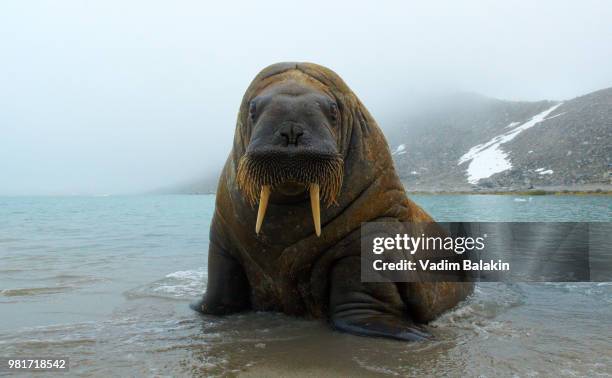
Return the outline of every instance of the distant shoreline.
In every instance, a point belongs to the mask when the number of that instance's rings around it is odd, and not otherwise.
[[[458,194],[456,195],[518,195],[529,196],[552,195],[612,195],[612,184],[606,184],[601,183],[597,184],[588,184],[569,186],[547,186],[527,188],[519,188],[521,187],[489,188],[478,187],[473,189],[465,188],[461,190],[426,190],[405,190],[409,194],[446,195]],[[405,188],[410,187],[403,182]]]
[[[579,191],[569,190],[554,191],[542,190],[525,190],[521,191],[407,191],[407,195],[507,195],[530,196],[555,195],[612,195],[612,190]]]
[[[612,184],[597,183],[567,186],[562,185],[554,186],[543,186],[530,188],[512,187],[486,188],[484,187],[477,187],[471,188],[467,186],[460,187],[455,190],[446,188],[442,189],[428,188],[414,189],[414,185],[403,181],[402,182],[407,194],[412,195],[501,195],[529,196],[550,195],[612,195]],[[216,194],[215,190],[209,190],[212,188],[190,188],[193,190],[181,190],[159,191],[150,192],[147,194],[168,194],[191,195],[203,195]]]
[[[504,195],[527,196],[560,195],[597,195],[608,196],[612,195],[612,190],[549,190],[535,189],[533,190],[501,191],[422,191],[406,191],[407,195]],[[206,192],[196,193],[198,192],[193,193],[165,193],[169,195],[215,195],[215,192]]]

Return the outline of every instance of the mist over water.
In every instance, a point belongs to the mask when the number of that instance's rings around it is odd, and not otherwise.
[[[524,2],[403,2],[369,3],[311,1],[297,5],[279,1],[249,3],[228,1],[212,3],[189,1],[177,3],[150,1],[75,1],[2,2],[0,6],[0,43],[3,52],[0,67],[0,194],[109,194],[142,192],[191,180],[219,168],[230,150],[238,104],[249,82],[261,68],[278,61],[311,61],[325,65],[340,73],[386,130],[398,114],[418,107],[424,97],[457,91],[469,91],[500,98],[525,100],[566,99],[612,85],[611,3],[595,1],[563,3],[552,1]]]

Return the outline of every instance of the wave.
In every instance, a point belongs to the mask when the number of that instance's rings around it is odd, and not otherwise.
[[[56,287],[45,287],[27,288],[5,289],[0,290],[0,296],[8,297],[27,296],[45,295],[52,294],[62,293],[74,289],[70,286],[58,286]]]
[[[153,282],[127,291],[123,294],[129,298],[154,297],[172,299],[192,299],[202,295],[206,287],[207,273],[205,267],[194,270],[177,271],[168,274],[163,278]]]
[[[526,297],[519,285],[500,283],[479,283],[476,286],[473,294],[461,304],[454,309],[441,315],[438,319],[434,320],[430,325],[444,332],[455,332],[457,328],[472,332],[476,334],[486,334],[490,333],[502,335],[510,335],[517,331],[503,322],[495,319],[500,315],[515,307],[520,306],[525,304]]]

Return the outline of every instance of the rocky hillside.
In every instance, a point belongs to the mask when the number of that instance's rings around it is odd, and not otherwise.
[[[612,87],[567,101],[516,102],[493,99],[471,94],[458,94],[444,99],[435,107],[405,118],[386,131],[398,170],[408,191],[518,190],[536,188],[574,189],[579,190],[601,188],[608,188],[611,183],[612,159]]]
[[[398,171],[408,191],[505,191],[539,188],[554,190],[592,190],[599,189],[610,190],[612,183],[612,87],[566,101],[517,102],[494,99],[478,95],[463,93],[436,99],[408,115],[385,120],[384,128]],[[198,194],[215,192],[219,172],[211,172],[199,179],[161,192]]]

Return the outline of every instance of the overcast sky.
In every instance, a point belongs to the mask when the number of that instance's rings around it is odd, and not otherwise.
[[[131,193],[165,186],[194,178],[218,167],[229,153],[239,101],[253,76],[266,65],[280,61],[310,61],[329,66],[342,76],[377,118],[408,104],[413,97],[447,91],[470,91],[505,99],[567,99],[612,85],[612,1],[452,1],[446,2],[328,1],[164,1],[4,0],[0,2],[0,194],[80,194]]]

